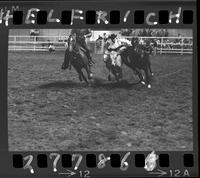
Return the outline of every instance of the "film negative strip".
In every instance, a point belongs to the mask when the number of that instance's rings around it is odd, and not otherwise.
[[[0,1],[0,177],[67,177],[77,178],[116,177],[199,177],[198,132],[198,66],[197,43],[197,5],[195,0],[131,0],[109,0],[79,1]]]

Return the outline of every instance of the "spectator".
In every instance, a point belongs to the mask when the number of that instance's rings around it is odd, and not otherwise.
[[[126,36],[130,36],[133,30],[131,29],[122,29],[120,33],[122,34],[120,35]]]
[[[55,47],[53,43],[52,42],[51,43],[49,39],[48,42],[48,49],[50,52],[55,51]]]
[[[152,31],[153,30],[149,29],[147,31],[147,36],[150,37],[152,36]]]
[[[34,37],[36,41],[38,40],[39,30],[35,29],[31,29],[30,32],[30,36],[31,38],[32,36],[34,41]]]
[[[103,40],[103,37],[101,37],[100,34],[97,40],[97,41],[102,40]]]
[[[167,37],[168,37],[168,32],[166,28],[164,31],[164,36]]]

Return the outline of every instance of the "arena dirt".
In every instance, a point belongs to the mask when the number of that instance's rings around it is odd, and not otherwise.
[[[78,76],[74,69],[62,71],[60,67],[63,61],[64,52],[9,52],[8,65],[8,124],[9,146],[9,151],[48,151],[103,150],[131,150],[150,151],[154,149],[164,151],[193,150],[192,123],[192,56],[188,55],[159,55],[151,57],[152,67],[155,74],[152,84],[151,90],[140,84],[134,85],[129,83],[136,81],[132,71],[123,66],[124,80],[118,84],[113,79],[112,82],[107,81],[107,71],[102,60],[102,55],[93,55],[95,62],[93,69],[95,79],[91,82],[91,86],[87,86],[78,80]],[[178,72],[163,78],[163,75],[172,73],[178,70]]]

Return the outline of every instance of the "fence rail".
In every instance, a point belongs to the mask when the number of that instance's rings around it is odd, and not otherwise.
[[[13,35],[9,36],[9,50],[20,51],[48,51],[48,47],[51,42],[55,46],[56,51],[62,50],[60,51],[65,50],[65,44],[67,40],[68,36],[11,36]],[[152,39],[156,41],[157,41],[157,48],[155,49],[155,53],[162,54],[192,54],[193,50],[193,38],[191,37],[138,37],[141,39]],[[104,52],[104,42],[102,41],[100,45],[94,40],[88,40],[87,43],[89,47],[94,53],[101,54]],[[120,38],[124,38],[130,40],[135,36],[123,36]]]

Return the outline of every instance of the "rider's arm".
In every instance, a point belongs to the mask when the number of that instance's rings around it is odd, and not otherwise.
[[[108,47],[107,49],[109,52],[113,51],[117,51],[118,50],[118,46],[117,48]]]
[[[86,34],[84,36],[85,38],[89,38],[93,35],[92,34],[91,30],[88,29]]]
[[[124,47],[124,45],[121,45],[115,48],[110,48],[112,47],[108,48],[108,51],[117,51],[122,47]]]

